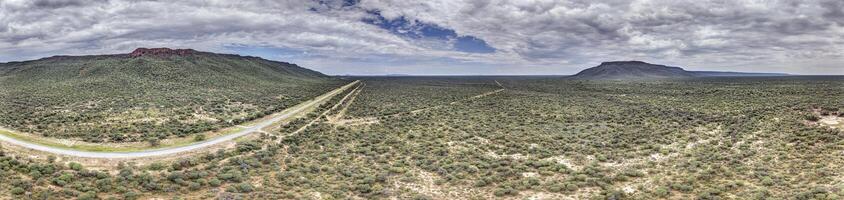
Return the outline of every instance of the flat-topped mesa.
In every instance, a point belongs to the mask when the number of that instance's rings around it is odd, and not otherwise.
[[[598,66],[586,69],[572,76],[575,79],[598,80],[636,80],[659,79],[669,79],[692,78],[697,76],[692,72],[687,71],[681,68],[655,64],[652,64],[640,61],[613,61],[611,62],[604,62],[599,65]]]
[[[185,56],[194,54],[198,52],[192,49],[180,49],[158,48],[138,48],[129,54],[130,57],[138,57],[147,55],[150,56]]]
[[[602,62],[601,65],[639,65],[650,65],[652,64],[641,61],[638,61],[632,60],[634,61],[614,61]]]

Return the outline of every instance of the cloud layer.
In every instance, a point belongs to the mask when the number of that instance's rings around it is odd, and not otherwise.
[[[2,0],[0,4],[0,62],[31,59],[58,54],[105,54],[124,53],[138,47],[155,47],[192,48],[209,51],[260,55],[272,59],[291,61],[332,74],[569,74],[607,60],[641,60],[701,70],[764,71],[808,74],[844,74],[844,3],[838,0],[737,0],[733,1],[711,0],[611,0],[601,1],[579,0],[449,0],[407,1],[403,0],[289,1],[256,0],[252,1],[200,0],[171,1],[111,0]]]

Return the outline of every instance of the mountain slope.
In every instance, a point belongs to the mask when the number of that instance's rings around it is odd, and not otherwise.
[[[788,74],[774,73],[755,73],[733,72],[707,71],[687,71],[682,68],[662,65],[652,64],[640,61],[614,61],[612,62],[606,62],[602,63],[598,66],[586,69],[570,77],[574,79],[589,80],[637,80],[660,79],[680,79],[700,77],[749,77],[772,76],[788,76]]]
[[[288,63],[266,60],[261,58],[203,52],[187,49],[142,49],[126,54],[90,56],[57,56],[31,61],[6,63],[0,64],[0,96],[4,97],[0,103],[0,125],[21,131],[39,133],[46,136],[66,138],[81,138],[91,142],[110,141],[136,141],[173,136],[185,136],[198,132],[220,128],[265,115],[331,90],[345,82],[328,77],[323,74]]]
[[[598,66],[586,69],[574,75],[573,78],[580,79],[614,80],[635,79],[656,79],[679,78],[688,78],[695,77],[695,74],[678,67],[672,67],[647,63],[639,61],[616,61],[614,62],[606,62],[602,63]]]

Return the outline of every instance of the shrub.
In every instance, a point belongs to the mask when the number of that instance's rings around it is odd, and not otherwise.
[[[689,192],[693,190],[694,189],[691,185],[682,183],[676,183],[671,186],[672,190],[673,189],[685,192]]]
[[[147,139],[147,141],[148,142],[150,146],[155,147],[159,146],[160,144],[160,140],[157,138],[151,138]]]
[[[260,145],[258,142],[254,141],[248,141],[244,142],[238,142],[236,145],[236,147],[237,151],[242,153],[245,152],[249,152],[260,149]]]
[[[565,187],[561,184],[553,184],[549,186],[548,187],[548,191],[553,192],[561,192],[564,188]]]
[[[24,189],[19,187],[16,187],[10,190],[11,194],[16,195],[21,195],[25,193],[25,190]]]
[[[153,163],[148,166],[148,170],[154,171],[158,171],[164,169],[165,167],[165,165],[161,163],[157,162],[156,162],[154,163]]]
[[[500,188],[494,191],[494,195],[497,196],[504,196],[517,195],[518,193],[518,191],[510,187],[506,187],[504,188]]]
[[[772,178],[768,177],[764,177],[761,182],[761,184],[765,185],[766,186],[770,186],[774,185],[774,180]]]
[[[804,116],[804,119],[808,121],[815,122],[819,121],[820,119],[819,117],[813,114],[808,114]]]
[[[68,162],[68,165],[72,170],[79,171],[83,169],[83,166],[79,163],[74,162],[70,162],[69,164]]]
[[[249,193],[253,191],[254,189],[252,185],[248,183],[239,183],[241,184],[237,184],[237,191],[243,193]]]
[[[668,188],[663,186],[659,186],[654,190],[654,194],[659,197],[664,197],[668,196],[670,192]]]
[[[132,191],[128,191],[124,193],[123,194],[123,198],[126,200],[134,200],[139,198],[140,196],[139,194]]]
[[[219,187],[222,183],[222,181],[216,178],[211,178],[208,182],[209,185],[213,187]]]
[[[89,191],[89,192],[82,193],[81,192],[77,198],[79,200],[91,200],[98,199],[97,195],[93,191]]]
[[[486,181],[482,179],[477,181],[474,184],[475,187],[483,187],[488,185],[489,183]]]
[[[241,184],[231,185],[226,188],[227,193],[228,192],[235,193],[250,193],[255,190],[254,189],[252,185],[248,183],[239,183]]]
[[[191,191],[195,191],[200,189],[201,188],[201,184],[199,183],[194,182],[190,182],[188,185],[190,186],[188,187]]]
[[[412,199],[415,200],[433,200],[433,198],[429,196],[420,194],[415,195]]]
[[[29,174],[29,176],[33,178],[34,179],[38,179],[42,177],[42,173],[41,175],[40,171],[36,170],[31,170]]]

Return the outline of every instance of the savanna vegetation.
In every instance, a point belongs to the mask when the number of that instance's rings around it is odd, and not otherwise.
[[[47,137],[76,139],[91,142],[122,142],[151,141],[173,137],[188,137],[195,133],[223,128],[262,117],[315,97],[347,83],[292,64],[266,60],[258,58],[198,52],[190,55],[180,56],[150,56],[130,57],[126,55],[52,57],[33,61],[6,63],[0,65],[0,126],[23,132],[38,134]]]
[[[360,87],[336,96],[311,114],[255,139],[239,142],[235,148],[183,159],[172,163],[156,163],[142,166],[126,163],[111,172],[89,170],[79,164],[37,160],[7,155],[0,157],[1,180],[0,190],[16,197],[27,198],[131,199],[155,197],[201,199],[526,199],[841,199],[844,194],[843,166],[844,130],[819,123],[841,114],[844,104],[844,80],[840,77],[718,78],[677,81],[581,81],[550,77],[487,77],[481,78],[428,77],[424,78],[364,78]],[[311,122],[316,122],[296,135],[290,133]]]

